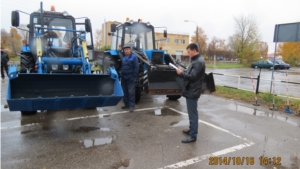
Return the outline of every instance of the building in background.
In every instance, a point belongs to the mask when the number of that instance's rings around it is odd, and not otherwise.
[[[155,40],[156,40],[155,44],[157,49],[161,48],[171,55],[176,59],[181,60],[186,60],[187,53],[186,48],[187,46],[190,42],[189,34],[187,33],[180,33],[168,32],[167,37],[168,38],[164,38],[163,33],[164,32],[155,32]],[[113,24],[122,24],[119,22],[113,21],[108,21],[104,23],[106,24],[102,24],[101,35],[101,39],[102,43],[101,46],[108,45],[112,44],[111,43],[111,38],[112,37],[108,36],[108,32],[110,32],[111,26]]]

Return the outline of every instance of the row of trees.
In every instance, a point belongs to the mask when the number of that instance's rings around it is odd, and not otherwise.
[[[262,42],[259,33],[258,27],[254,18],[250,16],[248,17],[243,15],[234,18],[235,22],[235,33],[229,37],[227,41],[224,39],[218,38],[214,36],[209,43],[207,37],[204,31],[200,26],[198,29],[198,38],[200,53],[209,58],[213,58],[213,56],[228,58],[228,59],[237,58],[241,60],[243,64],[251,64],[251,62],[259,59],[262,57],[266,57],[268,52],[268,46],[266,42]],[[191,38],[192,42],[196,42],[196,34]]]

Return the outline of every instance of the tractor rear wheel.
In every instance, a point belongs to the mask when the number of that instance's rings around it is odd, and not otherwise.
[[[182,96],[180,95],[167,95],[167,96],[169,100],[173,100],[173,101],[177,100]]]
[[[140,87],[135,87],[135,103],[138,103],[139,102],[141,97],[141,93],[142,91]]]
[[[34,72],[34,68],[35,64],[34,59],[32,55],[24,54],[22,54],[21,57],[20,61],[21,67],[20,72],[22,73],[26,73],[27,71],[30,72]]]

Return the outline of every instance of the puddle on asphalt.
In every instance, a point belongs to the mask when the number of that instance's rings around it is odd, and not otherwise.
[[[101,129],[97,127],[81,126],[83,127],[80,127],[76,129],[74,129],[74,132],[87,132]]]
[[[231,102],[228,106],[228,109],[244,113],[251,115],[260,116],[271,117],[279,120],[284,121],[297,127],[300,127],[300,124],[292,121],[288,120],[288,117],[278,116],[280,115],[274,115],[274,112],[268,111],[264,112],[259,110],[240,105],[232,103]]]
[[[106,131],[110,131],[110,129],[108,128],[104,128],[94,127],[86,126],[82,126],[76,129],[74,129],[74,132],[87,132],[97,130]]]
[[[100,128],[101,131],[110,131],[110,129],[108,128]]]
[[[189,120],[187,119],[184,120],[171,122],[170,125],[173,127],[185,126],[189,126]]]
[[[113,169],[123,169],[125,166],[125,168],[129,167],[130,163],[130,159],[124,159],[120,160],[120,161],[115,163],[115,164],[110,167]]]
[[[112,137],[98,138],[93,139],[89,139],[82,141],[79,142],[82,143],[83,143],[85,147],[85,148],[94,147],[92,146],[97,146],[101,145],[110,144],[112,143],[115,138],[116,140],[116,136],[110,136]]]
[[[179,116],[180,114],[170,109],[166,108],[161,108],[163,109],[155,109],[154,111],[150,111],[146,113],[149,114],[153,115],[153,114],[157,116]]]

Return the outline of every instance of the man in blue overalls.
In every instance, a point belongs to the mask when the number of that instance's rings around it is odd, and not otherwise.
[[[123,108],[121,109],[125,109],[129,108],[131,113],[132,112],[134,111],[135,101],[135,80],[138,74],[139,70],[139,66],[138,59],[135,55],[131,53],[131,46],[129,45],[124,45],[123,49],[124,51],[124,55],[125,55],[122,60],[121,77],[121,83],[124,94],[123,100],[125,105],[121,107]]]

